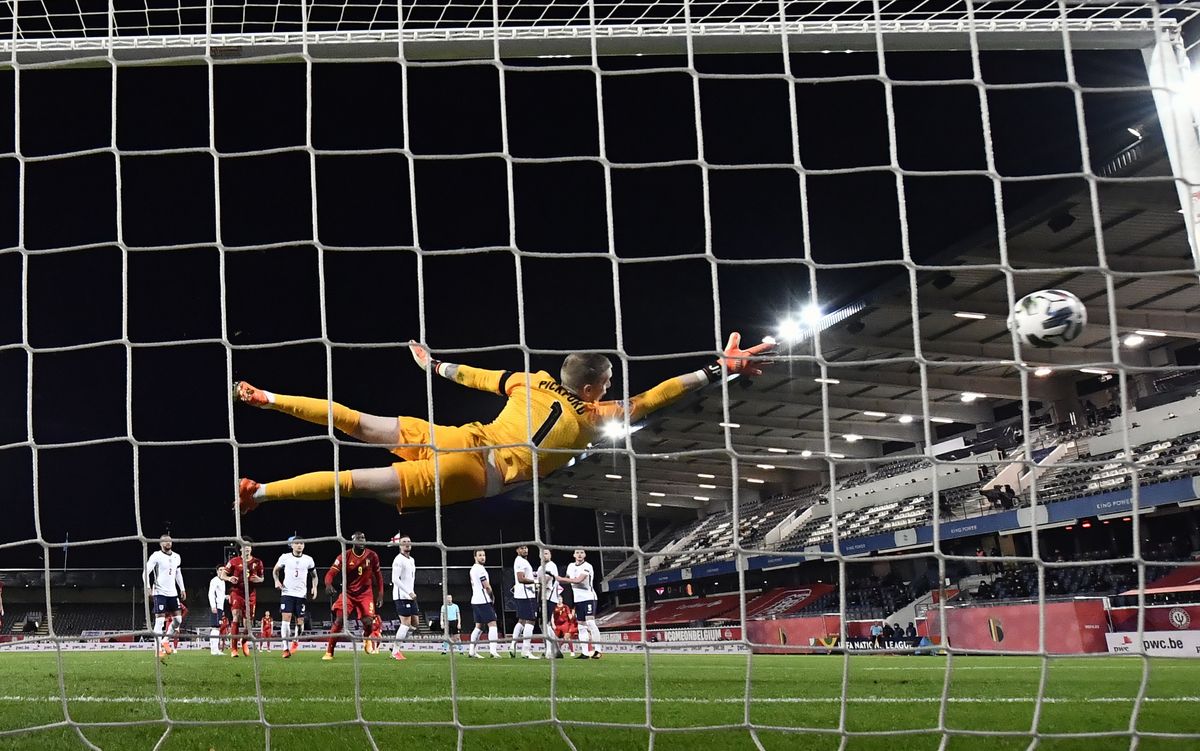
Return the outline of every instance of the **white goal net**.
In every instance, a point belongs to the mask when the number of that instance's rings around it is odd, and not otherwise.
[[[0,588],[0,746],[205,748],[227,730],[252,746],[295,747],[313,731],[329,743],[555,747],[1019,748],[1087,741],[1112,749],[1200,744],[1192,663],[1157,659],[1200,655],[1195,551],[1200,548],[1200,90],[1190,68],[1197,4],[1128,1],[422,2],[19,2],[0,4],[0,98],[14,128],[0,128],[0,382],[0,475],[6,478]],[[359,530],[381,554],[397,529],[412,535],[422,593],[458,600],[471,631],[466,569],[481,548],[498,589],[510,583],[513,546],[551,550],[563,572],[576,547],[592,551],[600,593],[603,660],[584,675],[568,662],[483,672],[454,648],[443,603],[423,600],[425,634],[395,640],[391,615],[381,640],[419,655],[385,676],[361,628],[339,649],[335,682],[295,686],[257,651],[231,676],[182,679],[172,661],[126,662],[116,683],[76,652],[141,652],[156,645],[140,571],[167,529],[185,558],[193,600],[223,558],[214,552],[252,537],[268,567],[294,533],[318,551],[319,575]],[[332,430],[297,430],[237,409],[227,393],[236,380],[455,426],[488,418],[496,403],[448,389],[410,364],[410,337],[445,361],[551,374],[571,351],[608,353],[621,400],[719,357],[730,332],[779,345],[762,377],[724,377],[642,422],[618,424],[567,467],[497,498],[403,513],[359,501],[283,504],[243,517],[230,507],[240,477],[379,466],[379,453]],[[1070,291],[1087,313],[1077,338],[1050,349],[1024,346],[1007,321],[1019,298],[1049,288]],[[311,623],[305,646],[325,646],[324,623]],[[204,603],[196,641],[209,648]]]

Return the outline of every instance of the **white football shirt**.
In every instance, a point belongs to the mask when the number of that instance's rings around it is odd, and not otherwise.
[[[521,574],[524,574],[525,578],[532,582],[536,582],[533,569],[527,558],[520,556],[516,556],[513,564],[514,584],[513,595],[515,599],[534,599],[536,595],[534,583],[521,583]]]
[[[274,568],[284,570],[280,581],[283,585],[281,592],[282,596],[305,597],[309,594],[309,572],[314,571],[316,567],[314,559],[306,554],[297,556],[288,551],[280,556]]]
[[[561,601],[562,586],[557,582],[558,570],[558,566],[552,561],[542,563],[541,569],[543,586],[547,601],[557,604]]]
[[[152,594],[157,596],[176,597],[184,586],[181,571],[181,557],[173,551],[168,554],[158,550],[151,554],[147,562],[145,570],[147,585],[149,586],[149,577],[153,572],[154,580],[152,587]]]
[[[393,600],[415,600],[415,560],[410,556],[401,553],[396,556],[392,566]]]
[[[208,596],[209,606],[211,610],[220,611],[224,609],[224,603],[226,596],[226,582],[215,575],[210,581],[208,592]]]
[[[492,598],[484,587],[484,583],[489,581],[489,577],[485,567],[478,563],[476,563],[471,566],[470,572],[472,591],[471,605],[491,603]]]
[[[575,602],[594,601],[596,597],[593,584],[594,572],[591,564],[586,561],[580,565],[573,562],[568,565],[566,578],[574,578],[581,574],[585,574],[584,580],[571,585]]]

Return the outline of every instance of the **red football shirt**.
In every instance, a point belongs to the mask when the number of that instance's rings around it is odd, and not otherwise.
[[[251,577],[262,577],[264,572],[264,563],[259,559],[252,556],[249,560],[248,570],[243,557],[239,555],[231,558],[225,567],[225,573],[233,579],[228,583],[239,592],[244,592],[243,579],[247,569]],[[250,581],[250,589],[252,593],[257,585]]]
[[[373,590],[377,592],[383,592],[383,580],[379,557],[373,550],[367,549],[360,555],[354,553],[352,548],[335,559],[324,579],[327,586],[333,586],[335,582],[340,583],[343,561],[346,569],[346,594],[352,597],[370,594]]]

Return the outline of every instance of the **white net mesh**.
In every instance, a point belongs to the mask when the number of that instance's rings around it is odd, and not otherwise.
[[[1093,627],[1152,645],[1149,584],[1165,571],[1144,513],[1179,509],[1180,533],[1193,541],[1200,426],[1194,402],[1130,410],[1136,400],[1194,385],[1186,355],[1127,344],[1129,335],[1186,348],[1195,335],[1199,158],[1184,45],[1194,6],[1145,3],[254,3],[185,6],[26,2],[2,6],[15,123],[10,152],[14,231],[4,266],[20,284],[19,328],[0,348],[24,399],[21,424],[1,446],[31,490],[32,533],[5,535],[0,551],[39,551],[47,633],[24,643],[55,645],[53,721],[5,720],[0,737],[18,747],[46,731],[67,730],[88,747],[124,747],[113,728],[151,729],[155,747],[189,746],[191,726],[249,726],[268,747],[294,744],[290,731],[355,727],[374,749],[415,728],[460,747],[508,740],[581,746],[699,745],[723,730],[752,747],[861,747],[909,734],[934,747],[1030,747],[1068,737],[1124,746],[1197,742],[1200,728],[1175,713],[1194,700],[1171,670],[1156,689],[1148,656],[1100,694],[1054,681],[1060,653],[1099,658]],[[465,361],[507,351],[526,370],[586,345],[544,319],[564,314],[538,297],[548,277],[575,275],[574,304],[606,309],[622,397],[635,394],[639,368],[686,369],[697,356],[717,355],[730,328],[751,328],[755,290],[774,273],[824,307],[803,321],[767,377],[727,380],[649,426],[627,425],[571,468],[514,493],[533,501],[527,543],[584,544],[552,534],[550,503],[563,496],[629,515],[627,536],[602,548],[627,559],[604,577],[629,617],[601,645],[640,653],[636,667],[613,659],[611,684],[552,664],[535,679],[482,678],[453,658],[436,670],[436,691],[381,697],[376,669],[356,646],[337,699],[281,693],[259,655],[237,700],[255,708],[239,720],[194,713],[211,695],[172,695],[168,665],[145,666],[124,694],[91,693],[66,649],[81,640],[55,624],[55,553],[136,542],[145,559],[158,537],[165,451],[230,451],[233,473],[206,484],[223,499],[247,457],[279,448],[342,469],[360,460],[334,432],[294,437],[236,428],[233,407],[210,396],[285,348],[312,348],[300,361],[316,394],[342,392],[369,355],[406,357],[391,326],[357,329],[332,311],[360,304],[368,317],[390,320],[397,271],[411,274],[418,339]],[[113,448],[134,531],[60,539],[62,502],[44,502],[42,489],[71,467],[57,455]],[[119,351],[123,429],[87,433],[40,423],[63,368],[53,357]],[[52,288],[55,255],[115,253],[119,272],[107,279],[72,270],[118,302],[117,330],[80,324],[78,337],[37,332],[34,298]],[[166,258],[199,277],[186,255],[212,253],[217,271],[199,297],[216,297],[216,333],[153,332],[154,306],[138,307],[140,258]],[[1086,303],[1090,321],[1078,342],[1042,352],[1021,348],[1003,321],[1024,293],[1068,287]],[[114,220],[99,230],[47,231],[47,193],[76,209],[63,166],[91,159],[111,172]],[[27,122],[45,122],[49,75],[90,76],[75,96],[108,112],[103,141],[26,132]],[[462,555],[482,545],[505,568],[513,540],[463,539],[439,496],[430,538],[416,542],[446,595]],[[353,112],[356,98],[395,96],[381,87],[316,99],[351,78],[320,80],[333,63],[387,66],[402,100],[383,126]],[[279,120],[226,126],[221,113],[276,91],[224,92],[226,74],[273,61]],[[191,228],[153,226],[151,196],[173,168],[210,191]],[[737,152],[728,142],[748,140],[718,111],[757,97],[759,84],[786,91],[764,119],[779,143]],[[197,395],[177,396],[139,373],[142,357],[199,346],[221,350],[182,382]],[[139,430],[139,412],[184,397],[222,418],[206,436]],[[1127,541],[1083,562],[1044,548],[1046,531],[1124,523]],[[954,239],[932,231],[926,204],[955,198],[924,185],[959,180],[964,204],[983,197],[989,212]],[[418,74],[445,69],[480,70],[496,84],[494,101],[423,89]],[[1001,598],[1032,601],[1035,614],[936,607],[970,576]],[[201,63],[205,106],[154,88],[154,65]],[[657,621],[660,593],[714,580],[697,616]],[[752,651],[842,651],[810,681]],[[576,165],[595,171],[575,186],[586,214],[566,214],[559,183],[519,172]],[[164,96],[162,138],[123,138],[145,107],[122,108],[148,90]],[[923,618],[929,642],[875,639],[865,620]],[[820,586],[772,594],[772,568],[822,563]],[[493,136],[455,141],[453,115],[435,139],[413,122],[440,106]],[[572,76],[570,102],[543,102],[519,81],[525,76]],[[643,515],[664,505],[716,513],[652,535]],[[301,517],[343,550],[355,526],[335,503],[332,514]],[[937,664],[862,663],[855,651],[928,652],[945,651]],[[505,299],[484,335],[453,339],[446,319],[474,316]],[[564,117],[563,131],[588,121],[594,142],[555,141],[527,121]],[[338,718],[273,716],[274,704],[351,703]],[[1133,610],[1059,601],[1059,595],[1120,592],[1124,580]],[[352,173],[371,190],[355,190],[333,167],[335,159],[377,160],[388,169]],[[1012,133],[1039,127],[1039,114],[1059,121],[1050,154]],[[237,516],[231,528],[178,536],[180,545],[228,542],[244,534]],[[865,683],[892,670],[933,676],[923,689]],[[887,565],[934,582],[930,593],[882,579]],[[1020,673],[1004,695],[970,682],[992,671]],[[1023,714],[992,722],[958,710],[1020,704]],[[404,217],[393,226],[350,231],[358,212]],[[476,220],[491,231],[454,233],[485,194],[493,206]],[[953,425],[971,427],[990,453],[953,446]],[[424,409],[431,421],[449,415],[427,374]],[[878,143],[840,137],[850,121],[871,121]],[[1054,433],[1038,422],[1048,412],[1092,423]],[[110,703],[155,708],[133,719],[91,711]],[[945,121],[930,101],[906,101],[912,90],[947,92]],[[800,613],[825,619],[805,633],[772,618]],[[685,199],[654,174],[689,169]],[[735,652],[679,669],[675,652]],[[686,79],[677,91],[636,86],[667,74]],[[390,259],[346,273],[345,259],[371,253]],[[847,66],[818,64],[803,52],[850,54]],[[19,682],[7,705],[46,700]],[[1110,414],[1083,400],[1115,386]],[[407,699],[435,709],[397,718],[394,705]],[[1060,608],[1070,608],[1073,645],[1062,641]],[[247,133],[262,128],[286,142],[266,147]],[[448,301],[458,294],[481,301],[462,315]],[[453,171],[467,161],[488,161],[488,174]],[[946,53],[910,66],[905,50]],[[380,377],[351,392],[361,398],[389,383]],[[1027,57],[1054,71],[1015,72]],[[1083,370],[1098,388],[1071,391]],[[705,627],[671,632],[661,624],[698,622]],[[963,107],[976,119],[960,144]],[[848,87],[825,101],[809,89]],[[1008,423],[1005,444],[985,424]],[[548,273],[539,263],[587,265]],[[1113,56],[1121,74],[1097,74]],[[546,712],[504,714],[520,703]],[[314,300],[315,316],[288,300]],[[1008,663],[971,662],[1001,652]],[[877,242],[889,253],[850,250]]]

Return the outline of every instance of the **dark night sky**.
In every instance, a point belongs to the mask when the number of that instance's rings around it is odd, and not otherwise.
[[[304,145],[306,73],[302,65],[220,65],[216,70],[216,142],[220,158],[221,240],[226,247],[288,242],[283,248],[225,253],[228,334],[235,346],[322,335],[308,155],[303,151],[239,157],[238,152]],[[354,250],[414,244],[407,163],[403,155],[328,154],[316,157],[317,220],[323,257],[335,398],[370,413],[427,415],[423,376],[398,343],[419,335],[417,256],[410,250]],[[128,246],[195,244],[192,248],[128,254],[128,332],[136,344],[221,336],[212,157],[201,153],[122,157],[122,229]],[[612,263],[573,255],[607,250],[603,168],[591,161],[514,167],[517,247],[559,256],[521,261],[527,341],[533,348],[615,348]],[[424,258],[426,341],[447,358],[498,368],[521,367],[519,350],[455,357],[458,348],[512,345],[519,340],[514,255],[502,252]],[[132,433],[141,441],[227,439],[225,350],[219,343],[134,349],[132,365]],[[122,253],[110,245],[81,252],[29,256],[27,299],[31,345],[56,348],[122,335]],[[654,69],[685,64],[679,57],[604,60],[607,70],[646,69],[639,74],[603,77],[607,157],[617,163],[696,159],[691,76]],[[135,533],[132,448],[120,444],[38,451],[41,522],[46,540],[78,540]],[[126,352],[118,346],[35,356],[33,436],[40,444],[125,435]],[[620,265],[621,322],[626,351],[633,356],[714,348],[713,294],[708,261]],[[154,536],[169,522],[176,537],[232,535],[232,449],[219,445],[142,448],[138,453],[142,530]],[[709,172],[713,251],[718,259],[794,259],[803,254],[799,183],[794,170],[778,168]],[[705,246],[701,168],[689,165],[613,170],[614,247],[621,259],[700,253]],[[505,161],[488,157],[418,162],[415,169],[420,245],[425,251],[509,244]],[[596,99],[591,71],[541,71],[535,61],[516,61],[505,77],[510,153],[520,158],[598,155]],[[27,164],[25,242],[29,250],[116,240],[114,157],[101,153]],[[412,149],[419,155],[501,151],[498,72],[489,63],[409,70]],[[900,258],[895,177],[879,170],[807,179],[814,259],[827,263]],[[313,142],[321,150],[400,148],[403,144],[401,68],[386,64],[321,64],[313,74]],[[878,80],[797,85],[800,157],[809,170],[876,166],[888,163],[884,87]],[[116,142],[123,151],[208,147],[207,70],[197,66],[121,69]],[[110,145],[110,70],[24,71],[21,80],[21,152],[28,158]],[[791,163],[787,84],[779,79],[701,80],[705,159],[711,164]],[[1049,174],[1080,169],[1073,95],[1062,87],[989,93],[997,162],[1003,175]],[[915,170],[985,168],[976,89],[957,85],[895,88],[900,164]],[[977,177],[915,177],[905,179],[913,253],[922,259],[989,225],[994,213],[990,181]],[[760,336],[809,289],[806,268],[782,263],[719,267],[720,328]],[[233,376],[282,392],[322,395],[326,377],[325,346],[307,344],[233,353]],[[530,535],[530,507],[505,500],[447,510],[446,542],[465,545]],[[1089,140],[1096,161],[1128,144],[1125,128],[1154,110],[1148,92],[1085,95]],[[30,450],[0,450],[4,510],[0,543],[34,535]],[[240,449],[241,473],[266,480],[332,466],[329,444]],[[333,533],[332,504],[268,507],[246,518],[243,529],[261,539]],[[25,441],[25,353],[0,350],[0,444]],[[1065,80],[1061,53],[984,53],[984,80],[997,83]],[[1145,85],[1144,70],[1136,53],[1079,53],[1075,60],[1084,86]],[[967,54],[890,54],[888,74],[895,80],[922,81],[970,77]],[[22,342],[21,255],[0,253],[0,346]],[[17,171],[11,127],[0,134],[0,249],[17,246]],[[499,399],[438,382],[433,393],[438,421],[454,423],[491,418]],[[277,414],[237,411],[236,438],[244,442],[314,435],[318,429]],[[793,73],[823,78],[877,73],[875,54],[795,55]],[[377,503],[346,501],[342,527],[385,539],[401,524],[393,511]],[[847,300],[899,270],[886,266],[877,273],[822,271],[820,300]],[[778,55],[699,58],[702,73],[779,73]],[[141,546],[127,543],[72,551],[72,565],[137,565]],[[590,512],[555,509],[555,543],[594,541]],[[699,363],[692,358],[630,365],[633,392]],[[390,456],[379,449],[343,449],[344,467],[384,465]],[[13,123],[13,72],[0,73],[0,123]],[[1050,187],[1044,182],[1006,185],[1010,210]],[[405,515],[402,526],[420,540],[433,536],[432,513]],[[0,550],[0,566],[37,565],[35,547]],[[532,365],[556,372],[560,357],[538,356]]]

